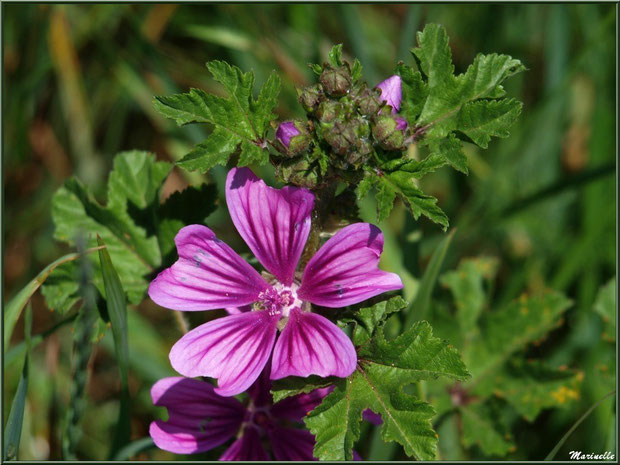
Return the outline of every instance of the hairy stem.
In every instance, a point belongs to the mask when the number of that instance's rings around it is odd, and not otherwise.
[[[323,230],[329,211],[329,206],[335,194],[337,184],[333,182],[322,188],[314,191],[316,199],[314,209],[312,213],[312,224],[308,239],[300,260],[300,265],[299,269],[303,270],[310,259],[316,252],[320,245],[320,235]]]

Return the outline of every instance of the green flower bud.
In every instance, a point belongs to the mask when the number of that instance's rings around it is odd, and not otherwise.
[[[370,89],[366,88],[361,91],[357,99],[357,103],[359,111],[361,114],[369,116],[376,114],[380,108],[382,103],[379,97],[379,92],[375,89]]]
[[[321,84],[315,84],[315,85],[307,87],[301,91],[299,93],[298,99],[305,111],[309,113],[313,113],[317,109],[319,105],[325,98]]]
[[[331,146],[333,152],[338,155],[343,155],[347,153],[351,145],[355,143],[356,137],[355,129],[348,125],[338,121],[336,121],[332,127],[325,127],[322,132],[324,140]]]
[[[339,103],[332,100],[327,100],[320,103],[317,110],[315,115],[318,120],[323,123],[327,123],[333,121],[341,112],[341,107]]]
[[[373,136],[382,148],[389,150],[399,150],[403,148],[405,131],[407,126],[403,119],[388,114],[376,116],[372,132]]]
[[[276,166],[276,176],[286,183],[310,189],[314,188],[319,184],[320,176],[317,167],[307,160],[298,158],[296,159],[288,160],[281,163]]]
[[[276,131],[276,146],[281,153],[290,156],[294,156],[301,153],[307,149],[311,140],[310,134],[303,123],[299,121],[285,121],[279,125]]]
[[[335,97],[339,97],[345,95],[349,90],[352,82],[352,78],[348,67],[343,65],[336,68],[325,68],[320,77],[320,81],[328,94]]]

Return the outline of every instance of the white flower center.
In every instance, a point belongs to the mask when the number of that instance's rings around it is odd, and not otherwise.
[[[297,307],[301,309],[303,302],[298,298],[297,293],[298,285],[294,283],[289,287],[277,282],[273,286],[259,294],[259,304],[264,310],[268,311],[270,316],[274,316],[279,315],[283,318],[288,317],[292,308]]]

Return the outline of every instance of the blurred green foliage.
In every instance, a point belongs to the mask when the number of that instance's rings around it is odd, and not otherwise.
[[[574,303],[565,313],[565,323],[526,353],[556,368],[564,366],[584,373],[579,399],[560,409],[545,410],[531,423],[522,420],[512,432],[511,460],[542,460],[586,409],[615,387],[616,350],[601,312],[609,312],[609,288],[598,298],[599,290],[615,276],[616,245],[615,148],[615,46],[616,12],[613,5],[556,4],[536,5],[345,4],[293,5],[3,4],[3,66],[4,296],[11,298],[46,265],[71,250],[53,239],[51,196],[72,173],[89,186],[96,199],[102,200],[114,153],[132,149],[153,151],[162,161],[176,161],[207,136],[202,126],[180,127],[156,114],[151,98],[198,88],[223,96],[224,92],[202,65],[217,58],[254,72],[260,88],[274,69],[281,75],[282,89],[278,113],[282,119],[303,114],[296,101],[295,87],[312,83],[313,76],[306,63],[323,61],[332,44],[343,43],[345,57],[358,56],[371,85],[391,74],[398,59],[413,64],[409,49],[415,45],[414,33],[430,21],[446,27],[457,74],[463,71],[477,53],[505,53],[521,60],[529,70],[507,81],[507,93],[524,101],[523,111],[509,138],[492,141],[483,153],[473,145],[464,146],[470,167],[469,177],[445,168],[423,179],[422,188],[437,198],[456,230],[442,269],[454,270],[463,257],[486,255],[498,258],[497,278],[489,292],[499,309],[526,291],[534,294],[548,288],[564,292]],[[62,425],[71,397],[71,326],[67,325],[32,348],[20,459],[61,459]],[[132,441],[147,437],[150,419],[163,414],[151,405],[149,388],[158,378],[173,374],[166,354],[181,333],[173,314],[147,302],[128,311]],[[118,415],[121,388],[111,331],[102,326],[90,361],[81,436],[74,452],[79,459],[100,459],[108,453]],[[411,299],[431,255],[445,234],[428,220],[414,221],[399,203],[382,226],[386,239],[383,267],[402,275],[406,298]],[[608,399],[589,416],[555,456],[565,460],[568,451],[615,452],[615,404]],[[441,459],[480,459],[488,457],[477,448],[463,449],[457,425],[445,422],[440,431]],[[163,189],[163,198],[187,186],[215,180],[222,201],[224,167],[218,167],[207,177],[174,169]],[[23,357],[8,354],[4,366],[3,398],[9,406],[20,378]],[[365,459],[405,459],[396,449],[372,436],[358,448]],[[38,293],[33,300],[33,337],[62,320],[63,316],[48,311]],[[245,250],[223,208],[208,217],[209,224],[237,250]],[[454,305],[449,291],[439,288],[427,312],[430,319],[439,308]],[[151,447],[136,457],[165,460],[176,457]],[[373,199],[360,205],[363,218],[374,221]],[[18,344],[24,331],[21,317],[11,341]],[[219,450],[191,458],[217,458]],[[190,315],[190,323],[197,324],[205,315]],[[270,181],[268,169],[259,173]]]

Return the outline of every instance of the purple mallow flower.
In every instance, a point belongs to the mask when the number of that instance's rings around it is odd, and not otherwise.
[[[402,82],[401,77],[397,75],[394,75],[378,84],[376,88],[380,89],[381,93],[380,99],[392,108],[392,114],[395,114],[399,112],[402,99]],[[408,125],[405,119],[401,117],[395,117],[396,123],[396,130],[405,131]]]
[[[233,222],[250,249],[269,273],[260,274],[205,226],[193,225],[182,228],[175,239],[180,260],[161,272],[149,287],[149,296],[158,304],[171,309],[193,311],[238,307],[236,313],[204,324],[187,333],[173,347],[170,353],[171,364],[176,371],[187,377],[207,376],[219,379],[215,393],[230,397],[244,391],[255,381],[265,366],[273,350],[270,379],[278,379],[290,376],[306,377],[310,375],[346,377],[354,371],[357,360],[356,352],[350,340],[341,329],[324,317],[311,312],[310,303],[326,307],[342,307],[357,303],[387,291],[403,288],[399,275],[378,270],[378,264],[383,245],[383,235],[375,225],[359,222],[345,227],[328,240],[310,260],[301,275],[296,269],[310,231],[314,195],[306,189],[287,186],[281,189],[270,188],[247,168],[234,168],[227,176],[226,199]]]
[[[399,112],[402,98],[402,86],[401,77],[397,75],[393,75],[375,86],[381,91],[381,100],[392,107],[392,113],[394,114]]]
[[[310,393],[287,398],[273,405],[267,371],[250,387],[248,399],[243,403],[233,397],[224,397],[217,395],[212,385],[195,379],[179,377],[164,378],[156,383],[150,391],[154,405],[167,407],[169,415],[168,421],[157,420],[151,423],[149,432],[155,444],[161,449],[180,454],[190,454],[208,451],[235,437],[234,441],[223,453],[219,460],[237,461],[270,460],[270,455],[262,445],[269,442],[274,459],[281,461],[299,461],[316,460],[313,456],[314,438],[310,432],[300,428],[303,417],[317,406],[332,388],[318,389]]]
[[[277,129],[275,135],[277,141],[287,148],[289,147],[291,139],[301,133],[297,127],[296,127],[294,122],[290,121],[287,121],[280,123]]]

